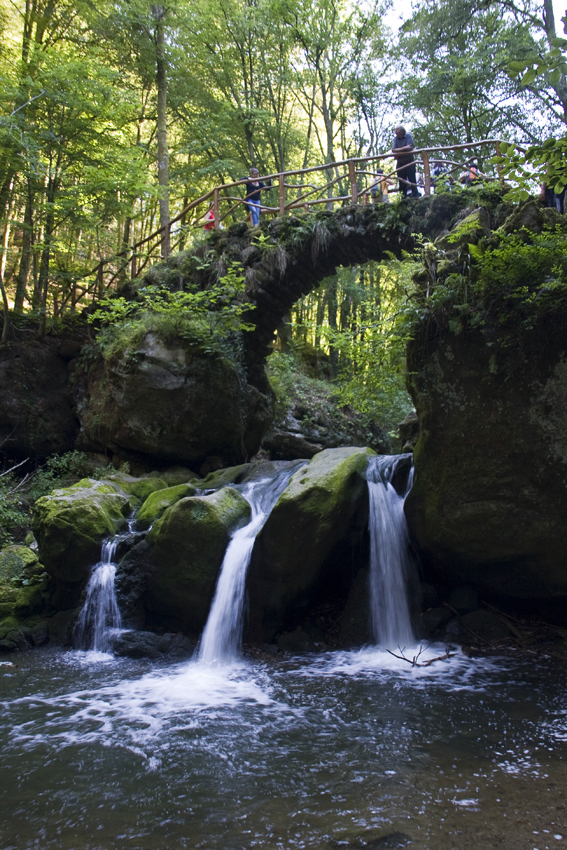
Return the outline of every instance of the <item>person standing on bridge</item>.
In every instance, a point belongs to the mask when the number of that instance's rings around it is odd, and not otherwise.
[[[405,127],[400,125],[395,128],[395,134],[393,142],[392,153],[396,159],[398,180],[399,184],[399,191],[405,196],[410,188],[412,197],[420,197],[416,182],[416,167],[413,153],[414,147],[414,143],[412,135],[406,131]]]
[[[261,209],[261,192],[271,187],[271,183],[265,183],[259,179],[259,170],[256,168],[250,168],[250,177],[246,179],[246,191],[245,202],[249,209],[253,226],[258,226],[259,224]]]

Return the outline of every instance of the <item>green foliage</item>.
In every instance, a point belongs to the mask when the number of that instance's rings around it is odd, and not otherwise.
[[[479,4],[473,0],[438,0],[438,2],[414,4],[412,16],[401,27],[400,52],[408,63],[402,80],[392,86],[405,109],[416,116],[413,129],[417,147],[454,144],[509,134],[512,127],[532,137],[539,132],[533,115],[535,97],[507,75],[505,68],[510,55],[521,56],[536,49],[537,43],[528,25],[503,13],[500,3]],[[482,149],[478,153],[482,170],[487,171],[490,165],[482,161],[483,153]],[[460,158],[448,154],[449,161]]]
[[[457,336],[466,328],[480,328],[490,333],[493,345],[503,348],[517,345],[519,358],[523,331],[532,329],[550,314],[567,306],[567,233],[562,225],[553,230],[548,229],[538,234],[524,228],[518,232],[493,234],[490,244],[468,245],[468,263],[463,263],[459,273],[453,265],[453,271],[437,281],[429,298],[422,289],[405,308],[406,319],[411,326],[422,325],[432,317],[441,322],[447,322],[449,329]]]
[[[293,346],[311,344],[322,368],[333,381],[333,394],[338,404],[348,405],[380,422],[389,430],[395,428],[412,407],[405,385],[405,347],[411,331],[411,323],[405,320],[404,306],[414,288],[411,276],[416,264],[409,257],[403,262],[392,260],[380,265],[371,262],[362,267],[344,268],[295,306],[291,329]]]
[[[211,287],[203,290],[173,292],[161,285],[148,285],[138,289],[135,301],[120,297],[107,298],[99,302],[99,307],[89,318],[90,323],[102,323],[97,340],[105,357],[109,358],[139,342],[148,331],[159,331],[161,337],[166,340],[178,337],[188,339],[205,351],[234,354],[235,341],[241,332],[253,329],[253,325],[243,320],[242,314],[253,309],[253,305],[238,299],[244,294],[245,278],[238,263],[232,262],[223,276]]]
[[[567,184],[567,134],[558,139],[551,138],[540,144],[530,146],[527,150],[517,148],[515,144],[501,144],[501,156],[494,157],[493,161],[500,165],[503,174],[513,179],[518,184],[510,190],[506,196],[506,200],[522,201],[527,199],[537,182],[545,184],[559,194]]]
[[[383,425],[373,415],[372,410],[361,411],[341,397],[339,385],[306,373],[311,371],[300,348],[289,352],[274,351],[267,361],[266,369],[272,389],[276,397],[275,408],[275,423],[285,428],[287,415],[291,413],[308,432],[311,427],[317,430],[321,428],[326,429],[340,439],[354,437],[363,444],[376,445],[383,442],[384,434],[376,424]]]
[[[546,78],[552,84],[558,83],[567,73],[567,61],[565,53],[567,46],[567,40],[563,38],[551,37],[550,42],[550,49],[544,53],[534,51],[521,60],[517,59],[508,62],[508,73],[511,78],[518,79],[523,87],[531,86],[539,78]],[[567,25],[567,17],[563,17],[562,22]]]
[[[61,455],[54,455],[45,462],[44,466],[30,473],[19,475],[17,470],[4,472],[0,477],[0,548],[18,542],[24,542],[26,535],[29,531],[33,506],[36,500],[57,488],[70,485],[86,477],[101,479],[117,471],[111,465],[101,468],[90,460],[86,454],[78,451],[74,451]]]

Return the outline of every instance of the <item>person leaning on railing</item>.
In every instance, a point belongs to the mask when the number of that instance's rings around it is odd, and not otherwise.
[[[420,197],[416,182],[416,167],[413,154],[414,146],[413,136],[401,125],[395,127],[395,134],[392,149],[392,153],[396,159],[397,165],[397,173],[399,185],[399,191],[405,196],[410,188],[412,197]]]

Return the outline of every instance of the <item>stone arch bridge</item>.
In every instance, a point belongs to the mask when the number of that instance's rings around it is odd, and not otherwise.
[[[454,193],[391,204],[346,206],[334,211],[324,211],[306,216],[291,215],[262,223],[260,228],[251,228],[242,221],[225,230],[214,231],[195,253],[200,268],[190,276],[203,289],[215,282],[233,262],[241,266],[246,274],[246,299],[255,306],[244,318],[255,325],[255,329],[245,334],[244,346],[249,381],[261,390],[265,390],[264,360],[270,352],[275,332],[296,302],[315,288],[325,278],[335,273],[339,266],[350,266],[393,256],[400,257],[402,252],[416,246],[416,232],[431,240],[447,229],[472,206],[469,193]],[[178,260],[173,256],[168,265],[175,267]]]

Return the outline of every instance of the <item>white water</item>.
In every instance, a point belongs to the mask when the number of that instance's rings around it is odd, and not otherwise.
[[[377,644],[389,648],[403,647],[414,643],[415,639],[411,624],[408,597],[408,584],[411,574],[411,564],[409,559],[407,527],[403,510],[405,498],[411,488],[413,480],[413,466],[410,472],[405,492],[400,496],[391,483],[397,465],[405,456],[378,456],[370,459],[367,470],[370,507],[369,525],[370,539],[370,595],[373,638]]]
[[[249,524],[236,531],[228,547],[222,564],[215,595],[202,637],[199,654],[201,660],[207,662],[219,661],[225,663],[233,661],[237,658],[242,636],[244,595],[247,569],[250,561],[255,540],[292,476],[306,462],[300,462],[292,467],[288,467],[274,477],[250,482],[241,489],[242,494],[250,504],[252,513]]]
[[[102,652],[109,652],[112,638],[121,627],[121,617],[115,593],[115,583],[116,565],[113,560],[119,543],[132,533],[133,520],[129,520],[127,533],[114,535],[104,540],[102,545],[101,560],[93,569],[86,590],[86,599],[79,616],[76,628],[76,643],[78,648]]]

